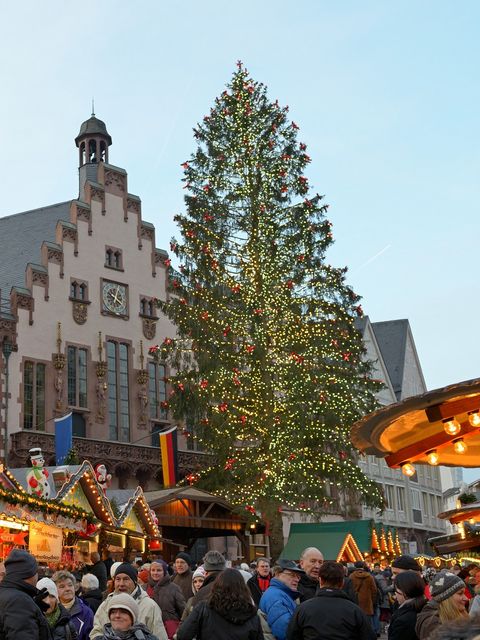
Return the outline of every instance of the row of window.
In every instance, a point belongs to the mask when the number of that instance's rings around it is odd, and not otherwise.
[[[129,442],[130,438],[130,396],[129,392],[130,368],[129,345],[115,341],[107,341],[106,349],[107,357],[107,392],[105,396],[108,406],[109,439],[113,441]],[[25,429],[45,430],[46,366],[43,362],[25,361],[24,366],[24,391],[23,424]],[[68,346],[67,351],[67,400],[69,406],[84,409],[89,409],[88,378],[88,350],[82,347]],[[152,362],[148,362],[148,390],[150,419],[155,420],[166,420],[167,412],[163,404],[167,397],[165,365]]]
[[[412,487],[410,490],[413,520],[416,523],[422,524],[424,515],[426,518],[435,517],[443,510],[442,500],[440,496],[421,491]],[[392,510],[401,517],[405,514],[406,508],[406,500],[405,487],[385,484],[383,488],[387,509]]]
[[[70,298],[73,300],[87,302],[89,298],[88,293],[88,283],[85,281],[76,279],[71,281],[70,288]],[[155,318],[156,317],[156,305],[153,298],[144,296],[140,297],[139,309],[139,313],[144,316]]]
[[[409,481],[412,482],[430,485],[436,488],[440,488],[440,481],[438,469],[428,465],[423,466],[419,465],[416,469],[416,473],[411,477],[409,477]],[[367,458],[369,463],[374,467],[381,467],[384,474],[386,471],[395,474],[395,472],[399,473],[399,470],[390,469],[384,459],[372,455],[368,455]]]

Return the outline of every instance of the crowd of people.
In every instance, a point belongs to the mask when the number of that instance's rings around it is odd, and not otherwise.
[[[325,560],[319,548],[309,547],[302,552],[299,561],[279,559],[272,567],[268,558],[259,558],[250,566],[244,563],[237,567],[228,567],[224,556],[216,550],[209,550],[196,568],[187,552],[180,552],[171,566],[159,557],[149,561],[117,562],[92,553],[91,562],[80,575],[64,569],[53,572],[38,566],[34,557],[26,550],[14,549],[0,567],[0,640],[374,640],[386,632],[389,640],[480,640],[480,565],[454,566],[450,569],[421,568],[413,557],[405,555],[395,558],[389,566],[369,565],[362,561],[346,564]]]

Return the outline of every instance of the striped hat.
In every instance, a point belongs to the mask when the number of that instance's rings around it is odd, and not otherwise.
[[[439,603],[449,598],[457,592],[466,587],[464,581],[455,574],[447,570],[442,570],[436,574],[430,584],[430,591],[433,600]]]

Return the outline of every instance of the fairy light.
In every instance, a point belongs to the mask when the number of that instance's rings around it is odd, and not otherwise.
[[[435,450],[431,450],[426,453],[427,460],[430,465],[438,465],[439,461],[439,456],[437,451]]]
[[[459,438],[453,441],[453,443],[454,451],[459,454],[464,454],[467,450],[468,448],[463,438]]]
[[[376,407],[374,395],[382,386],[371,378],[371,365],[364,360],[365,350],[354,320],[362,314],[358,296],[346,285],[344,271],[325,264],[324,255],[332,242],[331,224],[325,217],[328,207],[321,196],[311,195],[306,172],[310,160],[304,144],[297,141],[298,126],[287,118],[288,109],[268,101],[265,87],[253,81],[241,64],[224,93],[215,102],[213,109],[194,130],[199,145],[189,161],[183,164],[186,214],[176,216],[182,239],[172,241],[171,250],[182,263],[175,272],[168,258],[169,297],[157,304],[177,328],[177,336],[168,336],[150,349],[148,355],[180,372],[168,378],[169,393],[161,408],[185,419],[187,437],[213,456],[218,463],[189,474],[188,481],[219,492],[253,518],[260,512],[283,505],[307,513],[320,503],[326,509],[335,503],[329,492],[328,482],[360,493],[369,505],[379,507],[383,501],[377,484],[366,477],[357,464],[349,438],[349,425]]]
[[[412,477],[416,472],[415,467],[410,462],[406,462],[401,465],[401,467],[402,473],[408,477]]]
[[[459,422],[454,418],[450,418],[443,421],[443,423],[444,431],[449,435],[453,436],[457,435],[460,431],[461,430],[461,426]]]

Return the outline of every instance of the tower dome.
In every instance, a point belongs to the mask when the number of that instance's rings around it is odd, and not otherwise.
[[[75,139],[76,146],[79,148],[79,165],[81,167],[87,164],[97,164],[101,161],[108,163],[108,148],[112,143],[112,139],[104,122],[96,117],[93,112],[91,117],[82,123],[80,129],[79,133]]]

